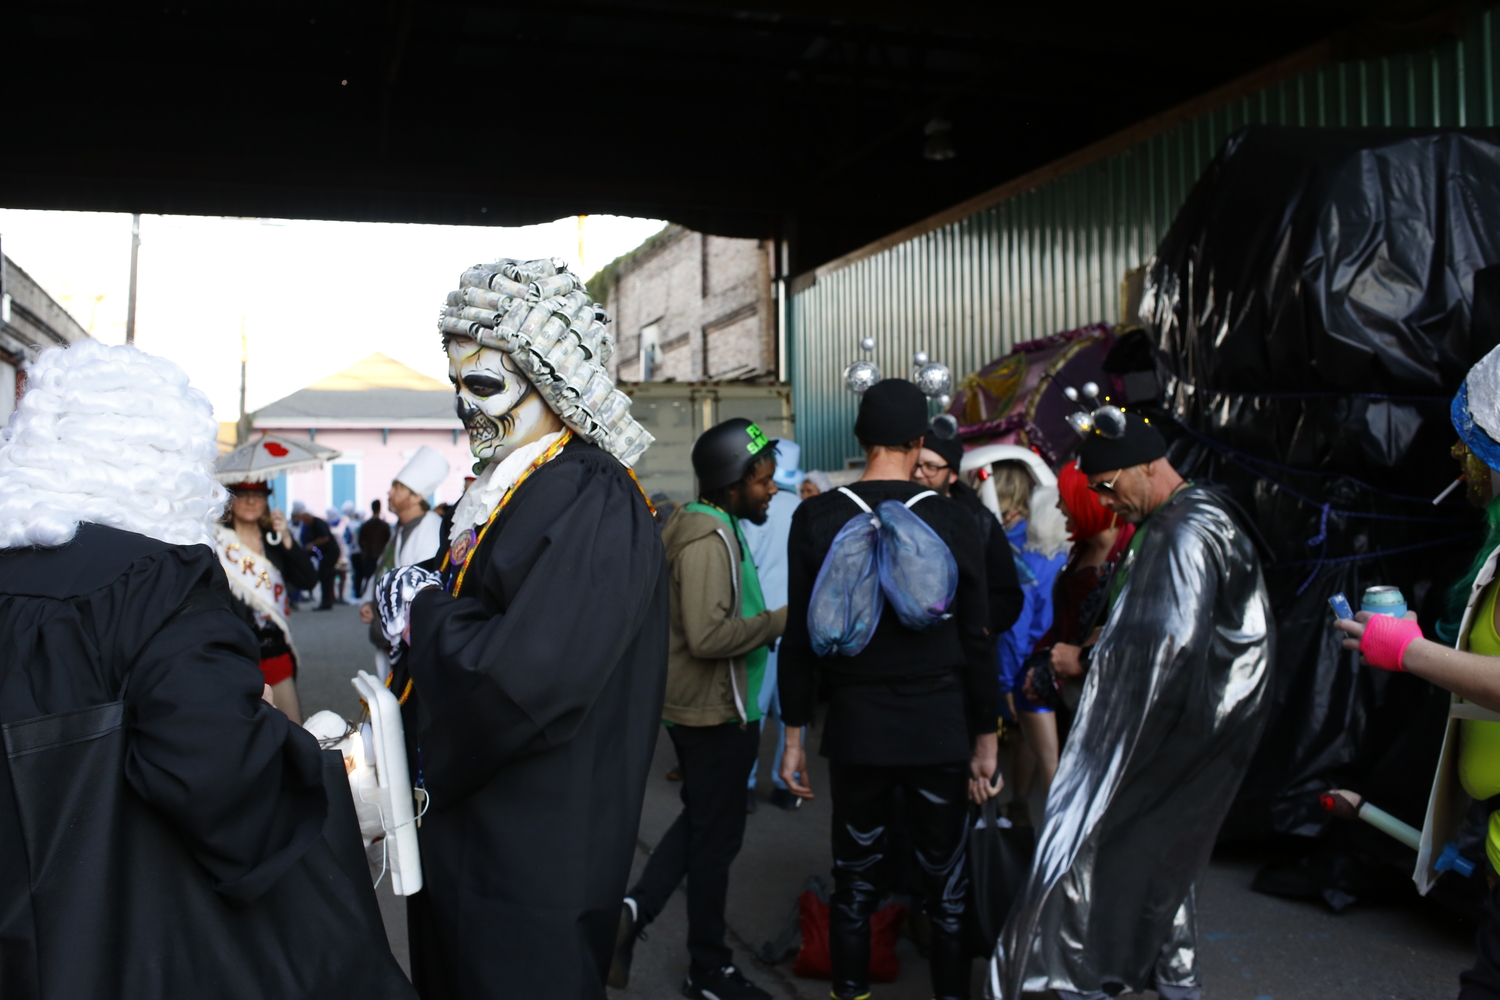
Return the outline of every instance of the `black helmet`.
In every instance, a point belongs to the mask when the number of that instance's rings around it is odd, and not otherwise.
[[[715,490],[740,481],[763,454],[774,450],[774,446],[757,425],[744,418],[733,418],[718,424],[704,432],[694,444],[692,451],[692,464],[699,483],[699,493]]]

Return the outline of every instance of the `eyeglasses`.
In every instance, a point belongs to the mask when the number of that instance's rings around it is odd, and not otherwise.
[[[1125,470],[1117,470],[1116,476],[1108,482],[1092,483],[1088,484],[1088,489],[1099,495],[1118,495],[1114,485],[1119,481]]]
[[[934,475],[939,472],[950,469],[950,465],[925,462],[918,462],[917,469],[926,475]]]

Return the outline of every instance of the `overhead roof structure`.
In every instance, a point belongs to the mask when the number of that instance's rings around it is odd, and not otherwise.
[[[348,368],[263,407],[253,415],[256,428],[312,428],[457,429],[462,426],[455,413],[453,388],[378,352]]]
[[[8,140],[0,144],[0,205],[16,207],[408,222],[511,225],[598,212],[664,218],[707,233],[788,239],[793,273],[810,268],[1039,167],[1323,39],[1351,48],[1429,44],[1450,22],[1444,1],[1404,0],[1372,22],[1370,0],[1173,0],[1153,5],[877,0],[548,0],[387,0],[379,4],[334,0],[228,5],[192,0],[11,0],[0,13]],[[923,158],[934,121],[951,123],[952,160]]]

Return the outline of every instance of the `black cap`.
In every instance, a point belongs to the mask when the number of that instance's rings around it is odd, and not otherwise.
[[[730,485],[743,479],[753,465],[765,455],[774,455],[774,445],[757,425],[744,418],[733,418],[716,425],[703,433],[693,445],[691,457],[700,493]]]
[[[1112,439],[1095,432],[1086,436],[1079,453],[1079,470],[1087,475],[1127,468],[1150,463],[1166,455],[1166,442],[1158,430],[1136,412],[1126,412],[1126,433],[1120,438]]]
[[[915,384],[901,378],[889,378],[876,383],[863,394],[854,428],[856,437],[862,444],[884,446],[901,445],[924,436],[928,430],[928,399]]]
[[[945,461],[954,473],[959,473],[964,451],[961,441],[955,436],[947,437],[945,429],[934,426],[929,426],[922,446],[936,453]]]

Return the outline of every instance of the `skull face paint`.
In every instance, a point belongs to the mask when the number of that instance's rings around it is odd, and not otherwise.
[[[449,336],[444,340],[449,359],[449,374],[456,391],[455,411],[467,430],[472,453],[476,458],[487,461],[498,459],[514,448],[556,428],[560,423],[529,380],[514,365],[509,355],[497,349],[481,346],[474,340]]]

